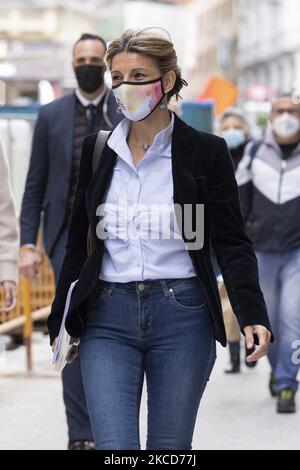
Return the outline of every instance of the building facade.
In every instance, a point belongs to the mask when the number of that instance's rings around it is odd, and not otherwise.
[[[37,92],[37,83],[41,80],[47,80],[53,84],[59,96],[62,89],[74,86],[74,79],[71,64],[71,55],[73,44],[83,32],[101,33],[101,25],[105,23],[105,19],[112,16],[120,3],[113,0],[86,0],[82,1],[70,0],[12,0],[0,2],[0,80],[6,85],[6,102],[14,103],[17,97],[22,100],[35,101]]]
[[[199,1],[195,0],[189,7],[193,10],[192,14],[196,22],[196,55],[195,66],[190,77],[192,95],[198,95],[200,91],[211,76],[218,76],[237,84],[237,68],[236,64],[237,46],[237,36],[238,30],[237,19],[236,0],[219,0]]]
[[[238,0],[239,34],[238,58],[239,82],[240,90],[245,90],[254,85],[261,85],[272,88],[273,92],[282,91],[289,91],[295,86],[295,82],[300,80],[300,0]]]

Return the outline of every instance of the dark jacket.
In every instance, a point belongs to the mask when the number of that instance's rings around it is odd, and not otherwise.
[[[245,233],[239,203],[238,187],[235,178],[233,163],[226,144],[223,139],[207,133],[196,131],[176,116],[172,141],[172,168],[174,192],[174,203],[180,204],[184,218],[184,204],[205,203],[205,237],[204,248],[197,250],[188,250],[198,278],[204,289],[209,310],[212,320],[216,339],[225,345],[226,337],[218,288],[212,265],[210,243],[214,248],[234,311],[238,317],[241,329],[248,325],[260,324],[270,328],[265,302],[259,285],[257,262],[251,242]],[[74,337],[79,337],[83,334],[85,312],[84,303],[96,283],[99,276],[103,253],[104,242],[96,237],[96,228],[97,222],[96,209],[103,201],[106,190],[109,186],[117,156],[115,152],[106,145],[101,163],[92,176],[92,157],[96,135],[85,138],[79,179],[67,244],[67,251],[60,274],[56,295],[48,322],[51,344],[58,334],[62,318],[67,292],[71,282],[79,278],[73,292],[66,324],[67,331]],[[87,235],[89,222],[91,224],[95,247],[93,253],[87,258]]]
[[[41,213],[44,210],[43,231],[46,251],[49,257],[63,225],[68,205],[68,200],[72,174],[75,108],[76,98],[75,92],[73,92],[44,106],[40,110],[35,129],[30,164],[23,199],[20,219],[21,227],[21,244],[36,244],[37,233],[40,227]],[[115,127],[122,117],[116,111],[116,103],[112,94],[108,92],[104,101],[103,111],[109,128]]]
[[[253,242],[255,249],[260,251],[283,252],[300,248],[300,178],[300,142],[287,154],[283,153],[283,147],[278,146],[271,126],[267,129],[265,138],[257,149],[255,155],[251,155],[252,151],[251,143],[247,148],[244,157],[238,167],[236,177],[239,184],[242,211],[249,230],[249,235]]]

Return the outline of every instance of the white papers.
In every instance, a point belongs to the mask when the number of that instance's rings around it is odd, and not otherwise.
[[[61,372],[67,363],[66,359],[71,348],[79,344],[79,340],[74,342],[74,340],[68,333],[65,328],[65,324],[67,316],[69,310],[70,302],[73,290],[78,280],[78,279],[71,284],[67,296],[64,311],[63,317],[59,334],[53,355],[53,361],[54,367],[56,371]]]

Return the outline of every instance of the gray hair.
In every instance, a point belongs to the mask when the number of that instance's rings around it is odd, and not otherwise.
[[[221,126],[226,119],[232,117],[239,119],[243,124],[246,128],[248,131],[250,127],[249,123],[244,114],[239,108],[235,107],[230,107],[225,110],[225,111],[221,116],[219,120],[219,126]]]

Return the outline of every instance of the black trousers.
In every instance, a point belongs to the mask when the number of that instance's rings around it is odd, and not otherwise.
[[[73,363],[66,366],[63,371],[62,375],[63,387],[63,395],[66,411],[69,436],[69,441],[85,440],[94,441],[93,437],[88,413],[85,395],[83,385],[79,357],[77,357]],[[56,285],[58,281],[59,274],[66,251],[67,234],[67,230],[63,230],[57,242],[56,243],[51,256],[51,263],[54,271]]]

